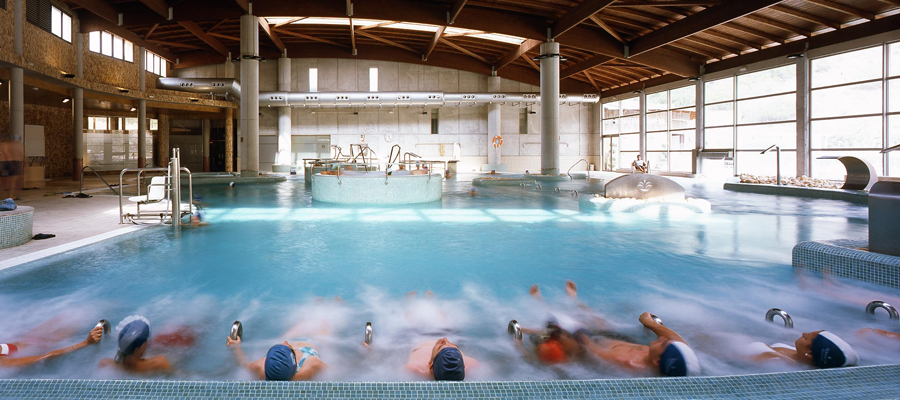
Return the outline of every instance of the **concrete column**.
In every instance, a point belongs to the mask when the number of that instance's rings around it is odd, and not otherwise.
[[[259,173],[259,62],[257,58],[259,53],[258,19],[251,14],[241,16],[241,87],[242,91],[241,100],[241,134],[246,154],[243,154],[245,165],[240,175],[256,177]]]
[[[156,152],[156,166],[164,166],[168,165],[170,155],[169,144],[169,136],[170,128],[167,114],[158,114],[158,139],[159,145]]]
[[[225,120],[225,171],[230,173],[234,171],[234,161],[233,157],[234,149],[233,143],[234,139],[233,117],[233,109],[228,107],[225,111],[226,115]]]
[[[202,121],[202,143],[201,148],[202,154],[203,172],[210,172],[210,164],[209,160],[210,150],[210,131],[211,121],[207,119]]]
[[[14,12],[14,53],[22,57],[24,54],[24,40],[23,36],[24,18],[24,0],[14,0],[13,10]]]
[[[146,141],[147,125],[146,100],[142,99],[138,101],[138,141],[137,139],[138,147],[138,168],[142,168],[146,167],[146,151],[147,145]]]
[[[810,166],[811,161],[810,146],[809,121],[809,94],[810,90],[809,75],[809,60],[805,55],[796,59],[796,85],[797,89],[796,96],[796,132],[797,138],[796,161],[796,176],[809,176],[811,171]]]
[[[21,68],[10,68],[9,93],[9,116],[10,114],[9,127],[10,141],[17,142],[16,146],[22,146],[24,137],[24,70]],[[18,179],[11,184],[15,186],[11,193],[15,193],[19,189],[21,189],[24,183],[24,179]],[[24,163],[24,157],[21,161]]]
[[[555,42],[547,42],[542,44],[540,49],[542,58],[540,66],[541,117],[541,174],[548,175],[556,175],[560,174],[559,131],[559,44]]]
[[[140,90],[142,92],[146,91],[146,49],[143,47],[139,47],[138,62],[138,70]]]
[[[232,61],[231,54],[229,51],[229,55],[224,65],[224,78],[235,78],[235,69],[234,64]]]
[[[84,166],[83,158],[85,153],[85,141],[83,111],[83,88],[75,88],[73,91],[72,111],[73,109],[73,152],[72,175],[73,182],[80,180],[81,171]]]
[[[291,128],[292,122],[291,111],[291,107],[278,107],[278,149],[275,164],[284,166],[291,164]],[[284,57],[278,60],[278,91],[291,92],[291,59]]]
[[[696,118],[695,139],[695,150],[693,154],[692,174],[702,174],[700,155],[700,150],[705,149],[705,87],[704,80],[701,76],[695,83],[695,114]]]
[[[647,115],[646,110],[647,104],[645,91],[641,90],[639,94],[639,110],[640,108],[639,117],[639,153],[643,160],[647,160],[646,151],[646,141]]]
[[[487,164],[494,166],[501,164],[501,149],[494,147],[492,140],[496,136],[501,136],[501,105],[498,103],[490,103],[488,107],[487,140],[487,153],[488,155]],[[488,92],[497,93],[501,92],[501,78],[498,76],[489,76],[487,82]]]

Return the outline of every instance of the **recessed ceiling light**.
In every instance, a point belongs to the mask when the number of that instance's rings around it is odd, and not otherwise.
[[[71,99],[67,97],[63,99],[62,102],[63,103],[68,103]]]
[[[132,112],[136,111],[136,108],[135,107],[131,107],[130,111]]]

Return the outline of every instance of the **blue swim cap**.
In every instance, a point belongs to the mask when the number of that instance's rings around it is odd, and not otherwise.
[[[114,360],[117,362],[121,362],[123,358],[130,355],[147,341],[149,337],[149,325],[144,317],[136,316],[135,315],[127,318],[137,318],[123,325],[119,330],[118,339],[118,350]]]
[[[296,372],[297,363],[295,354],[291,348],[281,343],[270,348],[267,353],[265,361],[265,374],[266,380],[273,380],[284,381],[291,380]]]
[[[435,357],[433,364],[433,372],[435,380],[440,381],[463,381],[465,377],[465,368],[462,353],[456,348],[448,347],[441,350]]]
[[[699,361],[692,349],[686,343],[675,341],[671,341],[661,355],[659,361],[659,368],[660,374],[671,377],[699,375],[700,371]]]
[[[859,356],[851,346],[836,335],[826,331],[821,331],[813,340],[811,348],[811,353],[813,357],[814,363],[818,368],[831,368],[855,365],[859,362]]]

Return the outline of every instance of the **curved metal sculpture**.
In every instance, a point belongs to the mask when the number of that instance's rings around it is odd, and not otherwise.
[[[877,173],[872,164],[865,160],[852,156],[842,156],[837,159],[845,166],[847,173],[845,182],[841,189],[850,190],[870,190],[874,184],[878,181]]]
[[[605,186],[605,197],[610,198],[621,198],[654,199],[666,201],[683,201],[685,198],[684,188],[679,184],[667,178],[658,175],[648,174],[632,174],[621,176],[610,181]]]

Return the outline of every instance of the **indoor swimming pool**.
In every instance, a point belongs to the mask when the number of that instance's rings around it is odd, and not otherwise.
[[[297,324],[320,344],[321,359],[331,366],[320,380],[377,382],[417,380],[402,368],[410,349],[420,339],[447,336],[482,365],[466,379],[482,381],[531,381],[635,377],[595,362],[549,367],[536,365],[520,354],[505,330],[511,318],[528,327],[541,327],[549,314],[582,315],[562,289],[566,279],[577,283],[579,299],[605,318],[617,330],[647,344],[653,337],[636,320],[642,311],[651,311],[686,339],[697,353],[705,376],[739,375],[790,370],[748,362],[745,349],[751,341],[792,343],[803,332],[826,329],[843,337],[859,351],[862,366],[896,363],[898,352],[855,338],[857,328],[872,327],[897,331],[897,322],[864,313],[866,302],[877,300],[899,303],[896,291],[886,287],[798,273],[791,267],[791,248],[800,241],[867,237],[867,208],[843,202],[726,192],[716,185],[680,180],[688,197],[707,199],[713,206],[710,215],[674,215],[608,214],[581,208],[573,189],[586,196],[601,189],[597,183],[574,181],[536,187],[480,187],[476,195],[470,194],[471,182],[464,177],[445,181],[442,201],[408,206],[349,206],[315,202],[302,178],[275,184],[197,187],[210,225],[194,228],[155,227],[0,272],[0,308],[5,322],[0,343],[34,335],[53,337],[34,347],[58,348],[81,340],[99,318],[109,319],[114,326],[127,315],[142,314],[152,322],[149,355],[167,355],[180,373],[153,379],[202,380],[249,380],[251,376],[236,365],[224,342],[233,320],[244,322],[244,352],[255,361]],[[104,339],[100,344],[53,361],[18,370],[0,370],[0,378],[107,379],[134,378],[119,372],[97,368],[98,361],[115,355],[115,340]],[[764,321],[767,309],[782,308],[793,316],[795,330]],[[194,343],[153,343],[153,335],[177,330],[191,333]],[[367,320],[375,327],[373,345],[367,349],[361,345]],[[527,292],[532,284],[540,284],[544,301],[534,300]]]

